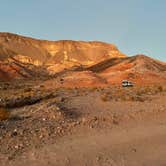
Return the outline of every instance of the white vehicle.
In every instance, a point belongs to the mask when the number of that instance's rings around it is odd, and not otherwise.
[[[122,87],[133,87],[133,83],[132,82],[127,80],[123,80],[122,83]]]

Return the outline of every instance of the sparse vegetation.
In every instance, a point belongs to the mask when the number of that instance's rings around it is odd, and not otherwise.
[[[159,93],[160,92],[162,92],[163,91],[163,87],[162,86],[158,86]]]
[[[54,143],[56,139],[64,134],[69,133],[76,127],[80,127],[82,125],[91,129],[92,130],[105,126],[106,128],[110,125],[121,125],[121,116],[119,119],[119,110],[121,115],[125,114],[128,118],[128,112],[132,112],[135,117],[135,110],[137,106],[146,104],[148,100],[150,100],[152,96],[158,93],[164,93],[164,86],[148,86],[140,87],[136,86],[132,88],[123,88],[119,86],[114,86],[98,88],[65,88],[63,87],[48,91],[46,86],[36,88],[36,83],[32,84],[20,85],[18,89],[10,88],[12,84],[8,84],[7,90],[1,89],[0,91],[1,97],[0,104],[2,107],[0,110],[0,127],[4,128],[0,133],[3,137],[2,140],[9,146],[1,145],[0,153],[8,153],[12,156],[25,151],[33,146],[41,146],[49,142]],[[141,112],[146,112],[146,107],[140,107],[137,111],[145,110]],[[131,104],[136,106],[134,108],[128,106]],[[10,107],[10,112],[5,109]],[[82,123],[81,119],[84,119]],[[115,105],[118,104],[118,107]]]
[[[8,119],[10,116],[10,112],[6,110],[6,109],[1,107],[0,110],[0,121]]]
[[[109,101],[110,100],[110,96],[109,93],[105,93],[101,95],[101,100],[105,102]]]

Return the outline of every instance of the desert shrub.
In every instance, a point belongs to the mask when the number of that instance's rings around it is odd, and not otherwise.
[[[120,101],[126,101],[126,96],[125,95],[121,95],[119,98],[122,100]]]
[[[92,87],[90,90],[90,92],[94,92],[97,91],[97,87]]]
[[[32,90],[32,88],[27,88],[23,90],[25,91],[23,92],[31,92]]]
[[[134,99],[135,101],[144,102],[145,100],[145,98],[139,96],[135,96]]]
[[[8,111],[4,108],[0,108],[0,121],[8,119],[10,115],[10,112]]]
[[[163,91],[163,87],[162,86],[158,86],[158,91],[161,92]]]
[[[141,96],[142,94],[142,92],[141,91],[137,91],[136,94],[137,96]]]
[[[101,100],[105,102],[108,101],[109,101],[110,97],[109,99],[109,94],[107,93],[105,93],[101,95]]]

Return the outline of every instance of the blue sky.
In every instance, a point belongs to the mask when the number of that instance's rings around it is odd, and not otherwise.
[[[0,32],[10,32],[33,37],[42,39],[57,40],[65,39],[80,40],[95,40],[113,43],[124,53],[129,55],[144,54],[161,60],[166,61],[166,0],[0,0]]]

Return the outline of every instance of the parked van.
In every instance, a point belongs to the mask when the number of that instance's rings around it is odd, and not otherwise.
[[[133,87],[133,83],[132,82],[127,80],[123,80],[122,83],[122,87]]]

